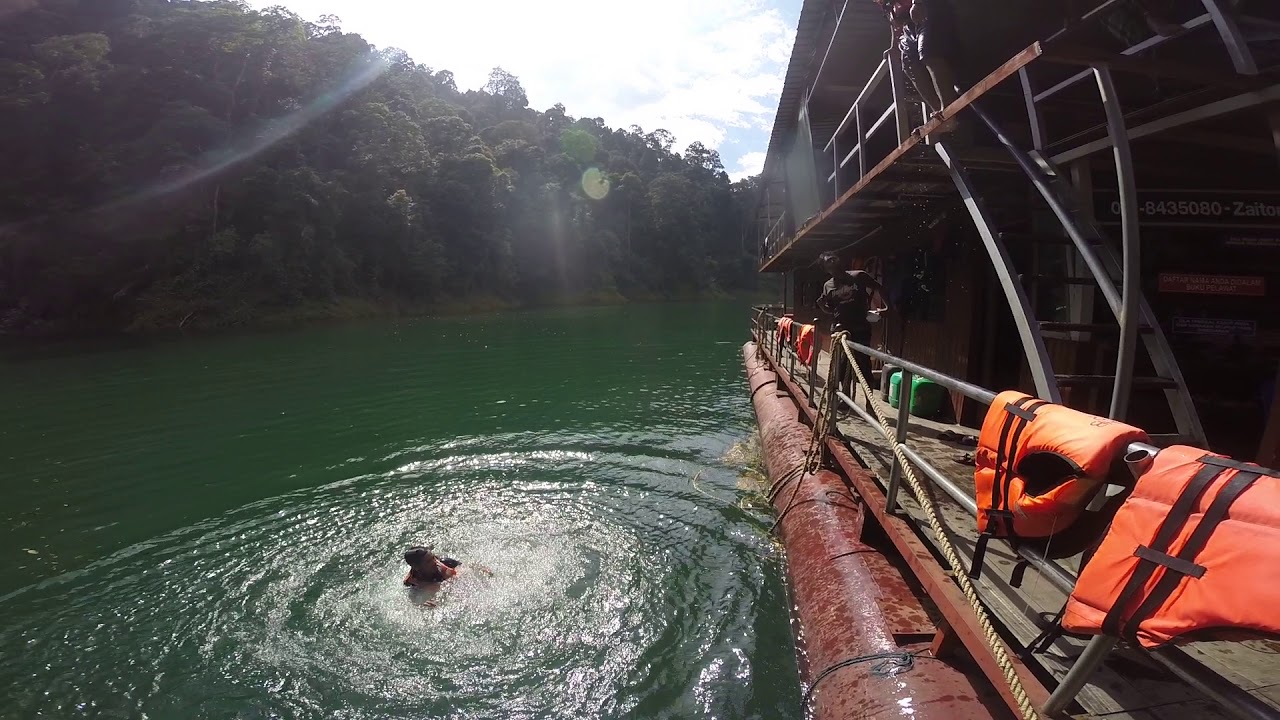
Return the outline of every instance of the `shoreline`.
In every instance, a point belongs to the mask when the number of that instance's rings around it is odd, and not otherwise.
[[[176,326],[140,326],[137,321],[119,328],[66,329],[43,332],[19,331],[0,332],[0,346],[21,347],[50,343],[125,340],[141,341],[183,337],[187,338],[210,337],[226,334],[282,331],[349,322],[382,319],[444,318],[573,307],[606,307],[622,305],[721,301],[768,302],[774,294],[769,291],[728,291],[712,290],[664,294],[650,293],[625,296],[620,293],[591,293],[527,302],[514,302],[490,296],[481,296],[462,302],[425,303],[421,304],[360,298],[348,298],[326,303],[310,303],[261,313],[246,321],[237,321],[227,316],[212,316],[206,320],[194,315],[184,324]]]

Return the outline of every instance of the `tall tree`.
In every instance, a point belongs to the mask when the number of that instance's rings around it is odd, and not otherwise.
[[[482,90],[461,92],[449,70],[422,67],[400,49],[376,49],[328,15],[309,23],[282,7],[256,11],[240,0],[47,0],[0,6],[0,155],[7,163],[0,180],[0,333],[63,333],[229,326],[254,322],[263,315],[352,299],[379,304],[455,301],[482,296],[534,303],[599,293],[656,294],[753,285],[753,258],[742,236],[754,185],[730,182],[715,150],[694,142],[678,155],[670,131],[610,128],[599,118],[573,118],[562,104],[534,111],[518,77],[497,67]]]

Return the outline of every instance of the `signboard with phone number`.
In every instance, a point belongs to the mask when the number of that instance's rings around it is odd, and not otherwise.
[[[1150,225],[1210,225],[1280,227],[1280,193],[1185,190],[1139,190],[1137,208],[1140,221]],[[1109,224],[1120,222],[1121,210],[1118,195],[1115,190],[1096,190],[1095,195],[1095,213],[1100,223]]]

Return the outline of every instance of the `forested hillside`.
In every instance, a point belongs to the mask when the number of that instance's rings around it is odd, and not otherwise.
[[[717,154],[697,142],[678,152],[666,130],[612,129],[599,119],[573,118],[561,104],[542,111],[531,108],[517,77],[496,69],[484,90],[459,91],[449,71],[421,66],[401,51],[377,49],[330,18],[310,23],[282,8],[257,12],[235,0],[0,0],[0,332],[30,334],[233,326],[281,316],[338,313],[344,308],[416,308],[484,302],[540,303],[596,297],[649,297],[741,288],[754,284],[751,241],[745,227],[751,182],[730,183]]]

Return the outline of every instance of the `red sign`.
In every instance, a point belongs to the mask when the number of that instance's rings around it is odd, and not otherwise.
[[[1175,273],[1160,273],[1158,287],[1161,292],[1221,295],[1250,296],[1264,296],[1266,292],[1264,276],[1239,276]]]

